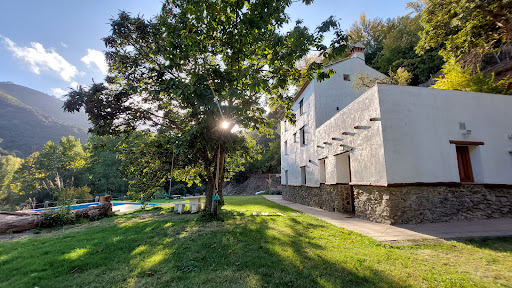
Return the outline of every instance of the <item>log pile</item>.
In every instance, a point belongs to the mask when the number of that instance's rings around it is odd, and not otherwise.
[[[74,213],[76,218],[89,218],[92,216],[101,216],[106,217],[111,211],[112,213],[112,203],[110,202],[100,202],[100,204],[96,205],[92,205],[86,208],[74,210],[71,212]]]
[[[8,212],[0,211],[0,233],[11,232],[20,232],[30,230],[45,225],[40,225],[44,222],[45,218],[56,211],[49,210],[45,212],[24,211],[12,212]],[[112,196],[101,196],[99,205],[92,205],[86,208],[73,210],[71,212],[75,219],[97,217],[107,217],[112,211]]]

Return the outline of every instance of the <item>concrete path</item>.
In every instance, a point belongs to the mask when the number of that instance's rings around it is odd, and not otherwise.
[[[114,212],[119,215],[128,213],[139,209],[143,206],[139,204],[122,204],[124,205],[119,205],[113,206],[113,212]]]
[[[355,218],[348,214],[327,211],[317,208],[303,205],[283,200],[282,195],[263,195],[266,199],[305,213],[332,224],[350,230],[366,235],[380,241],[387,242],[423,239],[440,239],[460,238],[494,236],[512,236],[512,218],[503,218],[467,221],[463,221],[436,223],[396,225],[396,226],[381,224]]]

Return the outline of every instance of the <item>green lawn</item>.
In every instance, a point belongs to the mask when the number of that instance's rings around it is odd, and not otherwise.
[[[0,287],[237,287],[432,287],[512,287],[512,238],[494,238],[457,242],[433,242],[404,246],[394,246],[380,243],[370,238],[332,225],[266,200],[260,196],[226,196],[227,205],[222,210],[223,221],[205,222],[198,220],[196,215],[178,215],[161,208],[101,220],[96,222],[48,230],[16,240],[3,240],[0,244]],[[269,215],[253,215],[253,212],[270,212]]]

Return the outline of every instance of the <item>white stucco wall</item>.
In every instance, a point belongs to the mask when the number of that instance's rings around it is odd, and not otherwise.
[[[292,111],[296,114],[296,122],[294,126],[286,122],[287,127],[281,129],[281,182],[285,185],[285,171],[288,170],[288,185],[300,185],[301,175],[300,167],[306,166],[306,185],[319,185],[319,179],[318,170],[313,170],[309,164],[310,155],[315,153],[313,142],[315,129],[315,99],[314,84],[312,81],[305,89],[292,107]],[[306,145],[301,145],[299,131],[303,126],[305,130]],[[299,116],[299,102],[303,98],[303,113]],[[284,142],[287,141],[287,146],[288,154],[284,154]],[[283,126],[286,121],[282,119],[281,128]],[[297,133],[295,143],[293,133]]]
[[[364,73],[372,77],[384,76],[383,74],[365,64],[364,60],[357,57],[353,57],[342,61],[331,66],[326,67],[326,69],[333,69],[336,73],[327,80],[320,82],[315,82],[315,94],[319,96],[315,98],[316,112],[316,127],[320,126],[349,104],[360,96],[365,91],[358,91],[352,88],[352,84],[355,77],[360,73]],[[350,81],[344,81],[344,74],[348,74],[350,78]]]
[[[373,77],[382,76],[383,74],[366,65],[363,59],[355,57],[343,60],[326,67],[326,69],[333,69],[336,73],[330,78],[324,82],[311,81],[292,107],[292,111],[297,115],[297,120],[295,125],[290,124],[285,121],[281,121],[281,164],[282,184],[286,184],[286,178],[285,171],[288,170],[288,184],[293,185],[300,185],[301,174],[300,167],[306,166],[307,181],[306,185],[311,186],[318,186],[320,183],[320,167],[317,154],[316,141],[316,129],[359,97],[363,92],[352,89],[352,82],[358,73],[363,72]],[[326,181],[335,182],[335,170],[334,158],[326,161]],[[300,145],[299,129],[305,126],[306,138],[306,145]],[[303,115],[298,115],[299,107],[299,103],[302,98],[304,102]],[[344,74],[350,75],[350,81],[344,81]],[[297,133],[297,142],[294,142],[293,133]],[[287,154],[284,150],[286,140]]]
[[[329,184],[342,183],[349,183],[348,179],[339,179],[340,170],[336,168],[336,155],[348,150],[350,157],[351,182],[358,183],[382,185],[386,184],[386,173],[380,121],[370,121],[370,118],[380,118],[377,87],[371,89],[339,112],[317,129],[310,131],[306,130],[306,145],[302,146],[298,143],[293,143],[293,133],[299,129],[308,120],[310,124],[314,123],[314,117],[310,116],[298,120],[295,128],[282,132],[282,142],[288,141],[287,147],[288,155],[284,155],[284,147],[282,147],[282,184],[285,184],[286,179],[284,171],[288,170],[288,185],[301,185],[301,179],[300,166],[306,166],[306,186],[320,186],[320,172],[322,159],[325,159],[325,183]],[[309,98],[308,105],[313,104],[315,95]],[[343,167],[344,174],[345,176],[349,167]],[[355,129],[354,126],[361,126],[362,129]],[[349,132],[349,135],[343,135],[342,132]]]
[[[317,156],[320,160],[325,157],[326,163],[326,184],[345,183],[349,181],[339,181],[337,176],[336,161],[336,155],[345,151],[349,150],[350,159],[351,183],[382,185],[386,183],[386,171],[381,127],[379,121],[370,121],[370,118],[380,118],[380,112],[378,98],[378,90],[375,86],[339,112],[317,129],[316,134],[316,145],[320,146],[317,150]],[[360,126],[361,129],[355,129],[354,126]],[[348,132],[348,135],[343,135],[342,132]]]
[[[485,142],[480,146],[470,146],[470,154],[475,182],[493,184],[512,184],[512,154],[508,152],[512,145],[512,140],[507,136],[512,134],[512,97],[503,95],[413,87],[408,87],[378,84],[378,87],[387,179],[387,183],[442,182],[460,182],[455,145],[448,142],[451,140]],[[464,122],[467,129],[472,130],[470,137],[464,137],[459,129],[459,122]]]
[[[307,186],[319,186],[321,163],[325,158],[325,184],[345,183],[346,179],[339,177],[340,169],[336,169],[336,154],[352,149],[350,153],[351,184],[383,185],[401,183],[460,182],[455,145],[450,140],[463,141],[484,142],[484,145],[469,147],[471,161],[475,182],[487,184],[512,184],[512,138],[512,96],[499,95],[480,93],[387,85],[381,84],[377,85],[339,111],[317,128],[318,99],[325,94],[318,94],[316,87],[319,83],[311,82],[293,106],[293,111],[298,111],[298,102],[304,98],[304,114],[298,115],[296,125],[289,125],[281,131],[281,147],[282,185],[286,180],[284,171],[288,169],[288,185],[301,185],[301,166],[306,166]],[[472,132],[469,137],[463,136],[458,123],[463,122]],[[304,126],[306,131],[306,145],[300,145],[299,129]],[[288,155],[284,154],[284,141],[287,141]],[[297,133],[297,140],[295,143],[293,133]],[[361,129],[354,129],[354,126],[362,126]],[[369,120],[377,117],[377,121]],[[349,135],[341,134],[349,131]]]

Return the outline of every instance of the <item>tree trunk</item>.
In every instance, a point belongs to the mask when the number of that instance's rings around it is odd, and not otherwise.
[[[221,150],[220,159],[220,166],[219,168],[220,170],[218,182],[218,188],[219,186],[218,193],[220,198],[219,205],[222,206],[225,204],[223,194],[222,192],[223,190],[225,163],[225,152]]]
[[[206,165],[205,169],[207,174],[206,192],[205,195],[205,209],[207,212],[211,211],[212,206],[212,202],[215,186],[215,177],[214,177],[212,172],[209,167]]]
[[[41,219],[39,215],[34,215],[32,216],[19,213],[7,213],[3,212],[5,213],[0,214],[0,233],[9,232],[20,232],[36,228],[39,224]]]
[[[206,172],[207,180],[206,186],[207,186],[205,198],[205,210],[213,216],[217,216],[217,205],[224,205],[224,198],[222,192],[222,188],[224,181],[225,154],[225,152],[219,144],[219,147],[214,154],[212,158],[213,164],[214,162],[213,168],[208,164],[212,163],[209,160],[204,162],[204,168]],[[217,192],[221,200],[214,204],[212,200],[216,189],[215,184],[219,185],[218,186]],[[217,175],[217,169],[219,170]]]

